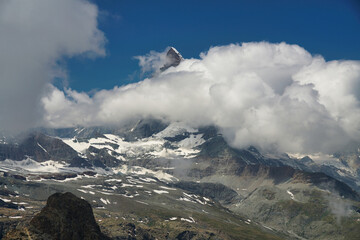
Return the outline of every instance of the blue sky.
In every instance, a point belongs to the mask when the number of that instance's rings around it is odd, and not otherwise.
[[[88,92],[94,89],[110,89],[117,85],[122,85],[141,80],[138,64],[133,57],[139,55],[144,55],[151,50],[162,51],[168,46],[175,46],[185,58],[198,57],[200,52],[206,51],[212,46],[253,41],[285,42],[300,45],[313,54],[321,54],[326,60],[343,59],[360,60],[360,9],[357,1],[346,0],[272,1],[266,0],[258,1],[135,1],[93,0],[100,10],[99,23],[99,28],[104,32],[107,39],[106,50],[108,55],[102,58],[91,59],[80,57],[66,60],[68,71],[68,87],[80,91]]]

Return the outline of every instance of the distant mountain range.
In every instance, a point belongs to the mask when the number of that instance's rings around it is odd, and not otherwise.
[[[215,126],[204,126],[200,128],[193,128],[181,122],[166,122],[156,119],[138,119],[120,127],[82,127],[58,129],[35,129],[18,137],[2,137],[0,143],[0,163],[1,183],[0,196],[2,207],[25,210],[19,221],[29,219],[32,209],[41,209],[41,202],[54,192],[69,191],[89,201],[94,209],[98,223],[104,232],[115,239],[141,239],[132,234],[132,238],[119,238],[136,229],[152,239],[236,239],[316,239],[356,239],[360,234],[360,170],[358,146],[354,144],[344,151],[327,157],[326,161],[319,161],[312,156],[293,157],[285,153],[268,153],[251,146],[244,149],[236,149],[230,146]],[[174,48],[170,48],[168,55],[169,60],[161,70],[177,66],[183,57]],[[2,233],[6,234],[10,225],[2,218]],[[27,204],[21,204],[14,200],[18,196]],[[218,226],[228,225],[230,227],[219,230]],[[178,220],[180,228],[171,224]],[[143,208],[142,213],[133,209]],[[32,204],[38,208],[27,208]],[[154,213],[147,208],[157,209]],[[168,231],[174,231],[165,238]],[[250,231],[250,236],[244,233]]]

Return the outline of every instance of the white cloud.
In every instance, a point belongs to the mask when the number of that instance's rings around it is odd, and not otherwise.
[[[359,127],[360,122],[359,111],[360,61],[337,61],[327,62],[320,56],[314,57],[301,47],[284,43],[274,44],[260,42],[238,45],[234,44],[210,48],[208,52],[200,54],[200,59],[185,59],[178,67],[169,69],[141,82],[98,92],[91,97],[74,91],[67,91],[66,95],[55,88],[43,101],[46,112],[46,125],[57,127],[80,125],[120,124],[129,119],[141,117],[155,117],[173,121],[183,121],[195,126],[214,124],[220,127],[222,132],[229,143],[236,147],[257,146],[263,149],[305,153],[322,152],[326,153],[334,151],[352,139],[360,140]],[[141,66],[150,69],[160,64],[151,64],[152,59],[162,59],[161,54],[152,52],[140,61]]]
[[[166,54],[167,50],[160,52],[152,51],[146,55],[144,56],[135,56],[134,58],[138,60],[139,61],[139,65],[141,68],[142,74],[149,72],[154,73],[159,73],[162,66],[164,66],[167,61]]]
[[[104,35],[97,27],[97,20],[98,10],[96,6],[84,0],[25,0],[0,1],[0,111],[0,129],[7,131],[16,130],[22,130],[34,126],[38,120],[42,110],[39,106],[41,96],[47,83],[57,74],[63,75],[65,71],[59,66],[58,61],[65,57],[70,57],[81,54],[90,57],[105,55],[104,45],[105,41]]]

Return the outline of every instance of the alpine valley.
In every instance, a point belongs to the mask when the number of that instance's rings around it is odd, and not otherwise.
[[[168,122],[161,119],[147,118],[130,121],[120,126],[79,127],[58,129],[38,128],[14,137],[4,135],[0,140],[0,238],[9,239],[298,239],[360,239],[360,171],[359,144],[353,142],[346,150],[327,156],[323,155],[303,156],[261,151],[254,147],[237,149],[230,146],[216,126],[204,126],[196,129],[182,122]],[[171,60],[161,70],[176,66],[182,60],[181,55],[172,47],[167,54]]]

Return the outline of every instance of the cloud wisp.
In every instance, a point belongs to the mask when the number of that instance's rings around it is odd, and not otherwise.
[[[360,140],[360,61],[326,61],[320,56],[313,56],[300,46],[283,43],[275,44],[264,42],[256,42],[213,47],[207,52],[201,54],[199,59],[186,59],[176,68],[172,68],[140,82],[97,92],[93,96],[70,90],[64,92],[51,86],[51,90],[47,96],[42,99],[45,112],[45,124],[54,127],[66,127],[80,125],[120,124],[130,119],[150,117],[160,118],[169,121],[184,121],[192,126],[215,125],[219,127],[227,140],[233,146],[238,148],[254,145],[265,150],[304,153],[322,152],[327,153],[335,151],[351,140]],[[139,60],[141,66],[148,70],[161,65],[161,55],[153,52]]]
[[[60,1],[52,0],[12,0],[10,1],[0,1],[0,79],[1,83],[0,92],[0,130],[13,132],[19,131],[32,127],[42,118],[43,110],[40,106],[40,101],[45,88],[52,78],[66,76],[66,70],[58,63],[65,57],[72,57],[78,55],[84,55],[91,57],[105,55],[104,45],[106,41],[103,33],[98,29],[97,24],[98,9],[95,5],[84,0],[64,0]]]

